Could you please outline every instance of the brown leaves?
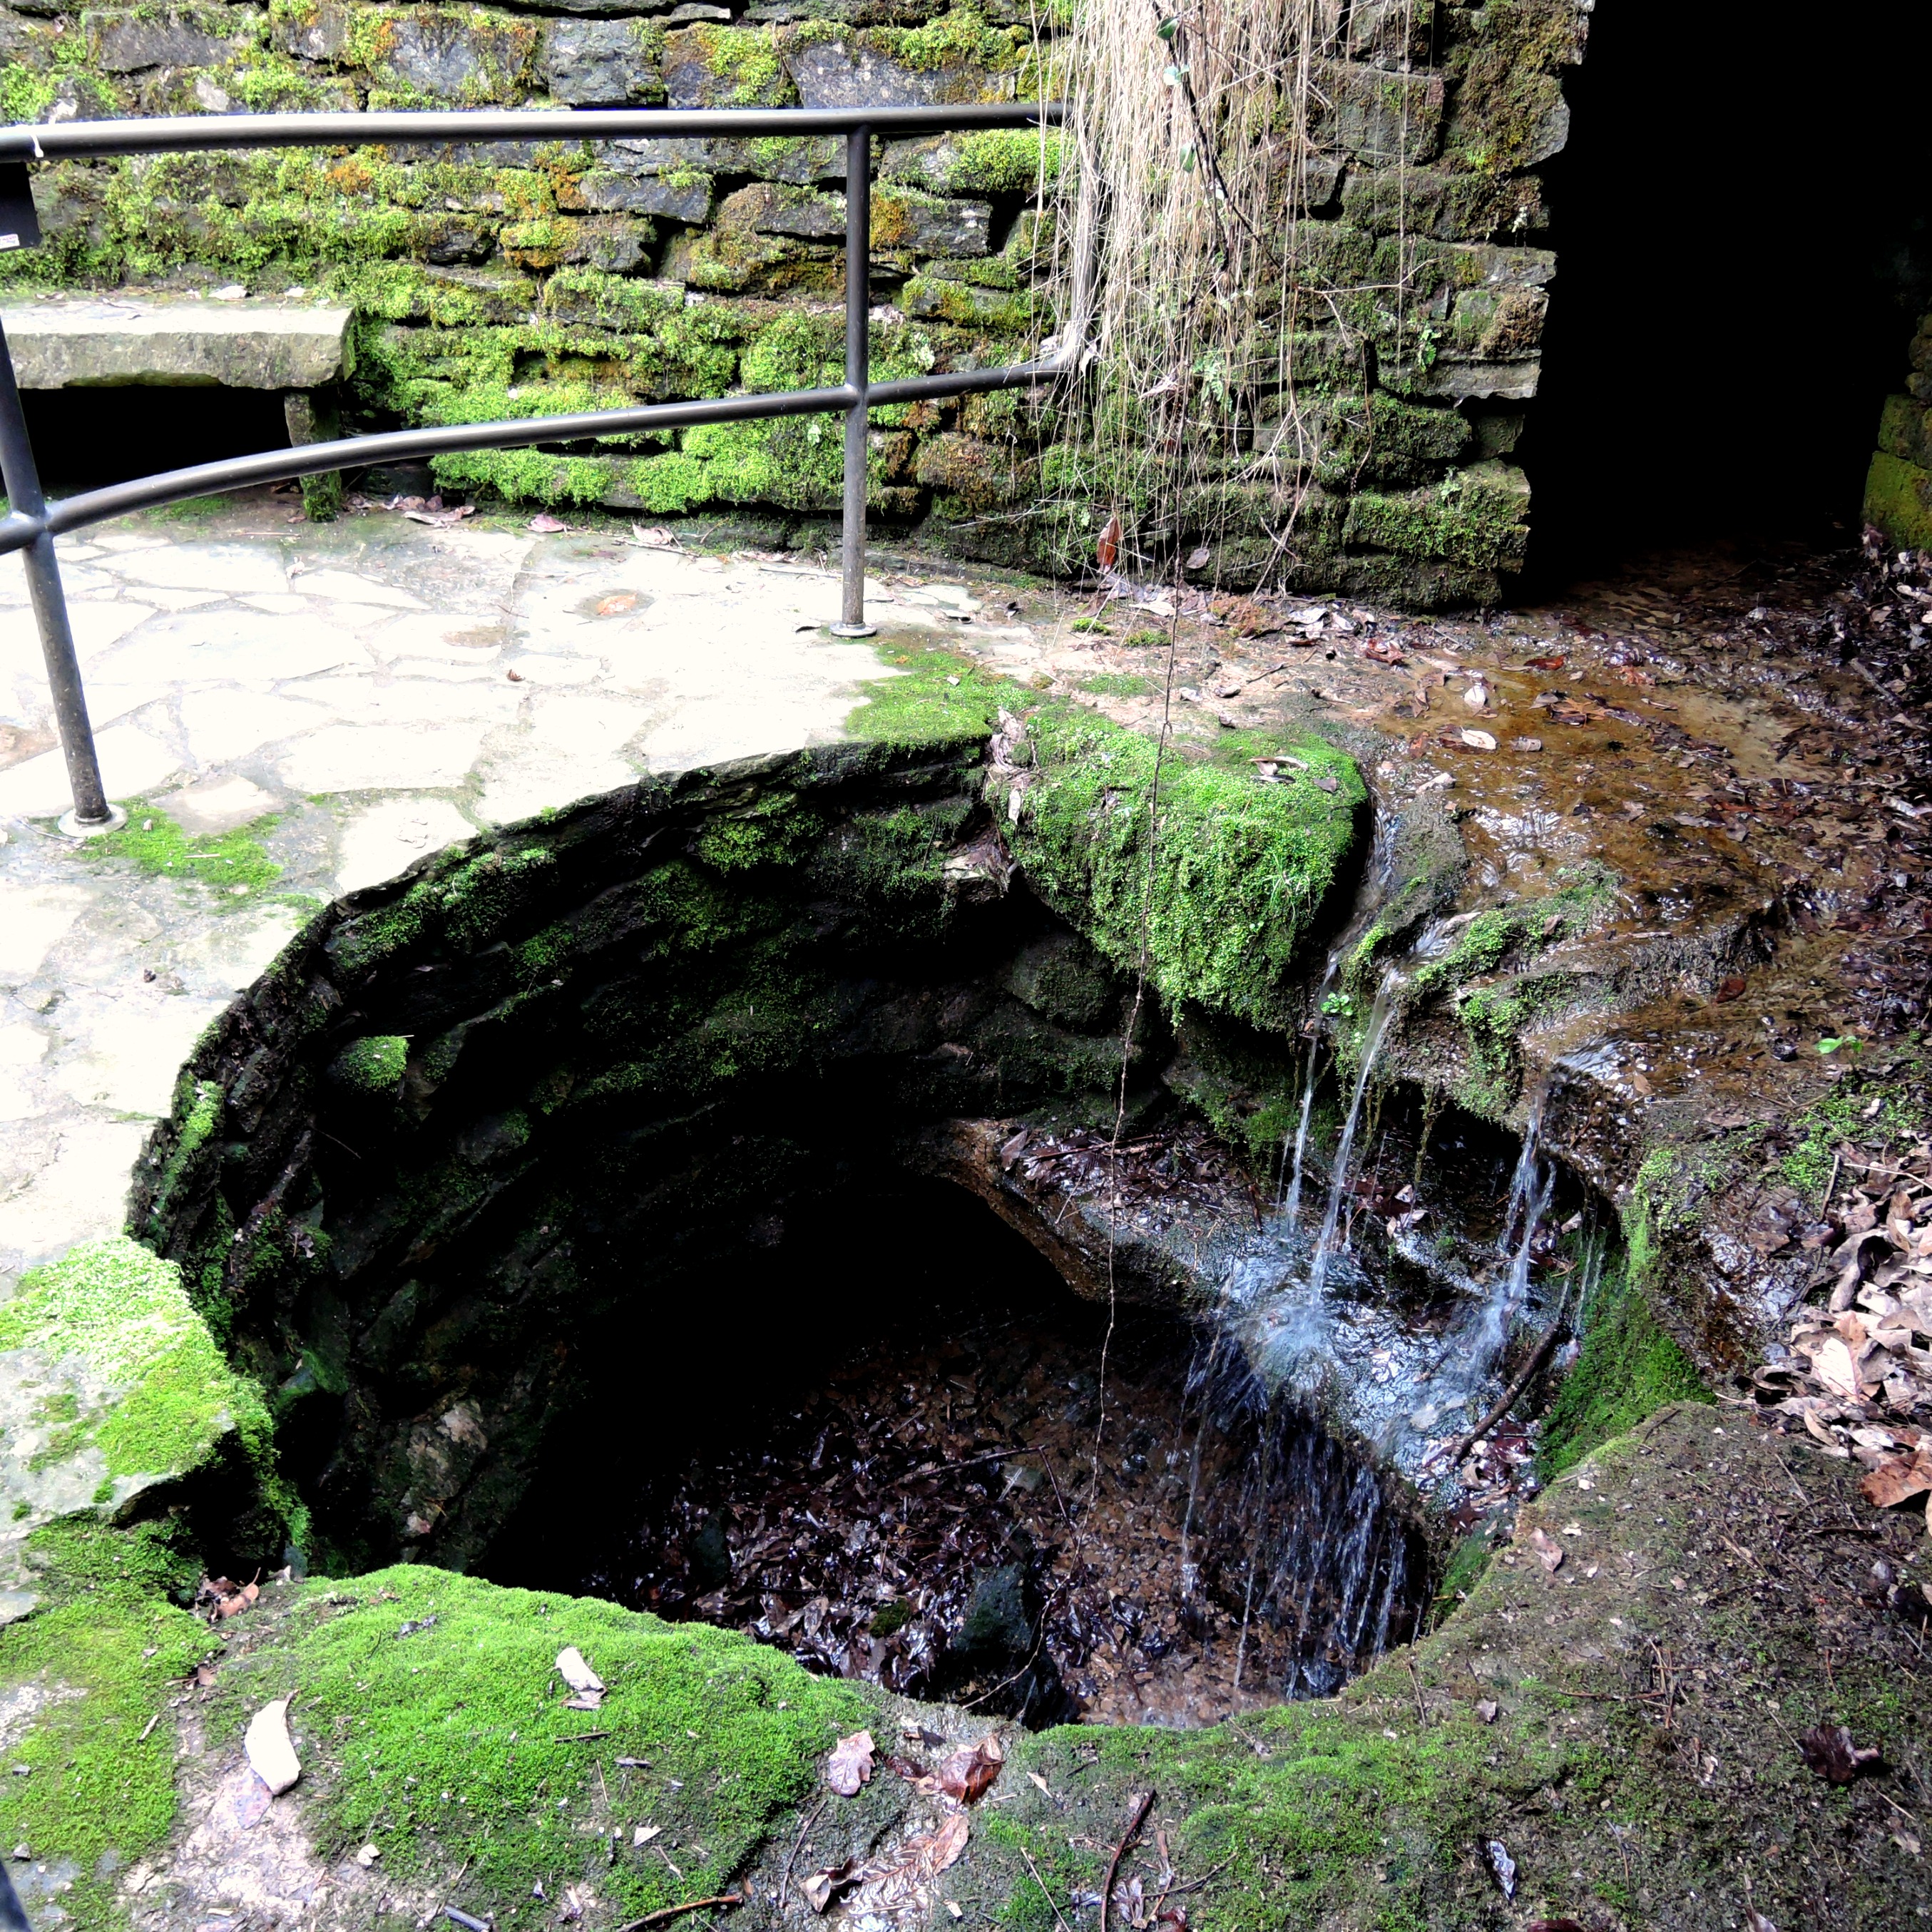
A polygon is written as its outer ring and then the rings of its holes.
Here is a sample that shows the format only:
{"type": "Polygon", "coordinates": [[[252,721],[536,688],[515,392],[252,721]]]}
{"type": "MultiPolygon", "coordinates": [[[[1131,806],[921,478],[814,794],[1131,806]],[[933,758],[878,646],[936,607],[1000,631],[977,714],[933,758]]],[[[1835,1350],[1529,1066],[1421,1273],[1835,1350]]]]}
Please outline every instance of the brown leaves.
{"type": "Polygon", "coordinates": [[[1118,515],[1112,516],[1101,532],[1096,545],[1096,560],[1100,569],[1108,570],[1113,568],[1118,561],[1122,527],[1118,515]]]}
{"type": "Polygon", "coordinates": [[[962,1812],[946,1818],[934,1832],[906,1840],[896,1852],[890,1851],[868,1862],[851,1858],[804,1878],[800,1888],[814,1912],[824,1914],[836,1897],[856,1892],[855,1909],[872,1916],[924,1910],[931,1903],[926,1888],[962,1856],[970,1837],[970,1821],[962,1812]]]}
{"type": "Polygon", "coordinates": [[[610,594],[598,600],[594,608],[596,616],[604,617],[626,614],[635,610],[640,599],[634,591],[610,594]]]}
{"type": "Polygon", "coordinates": [[[1566,1553],[1561,1544],[1540,1527],[1531,1531],[1528,1540],[1546,1573],[1553,1574],[1565,1559],[1566,1553]]]}
{"type": "Polygon", "coordinates": [[[1391,640],[1377,638],[1370,639],[1358,646],[1360,654],[1366,658],[1390,665],[1402,665],[1407,662],[1406,656],[1399,646],[1391,640]]]}
{"type": "Polygon", "coordinates": [[[1860,1488],[1866,1499],[1876,1507],[1887,1508],[1932,1489],[1932,1455],[1922,1448],[1909,1454],[1895,1454],[1887,1457],[1864,1477],[1860,1488]]]}
{"type": "Polygon", "coordinates": [[[839,1738],[828,1761],[826,1773],[827,1784],[836,1793],[844,1796],[855,1796],[862,1785],[871,1781],[876,1746],[868,1730],[839,1738]]]}
{"type": "Polygon", "coordinates": [[[974,1745],[962,1747],[950,1755],[936,1770],[928,1770],[916,1761],[894,1756],[887,1760],[890,1767],[915,1789],[928,1796],[943,1795],[964,1805],[974,1802],[996,1781],[1004,1763],[1004,1748],[997,1733],[990,1733],[974,1745]]]}
{"type": "Polygon", "coordinates": [[[1498,740],[1492,734],[1483,730],[1465,728],[1460,730],[1457,735],[1462,744],[1470,748],[1485,752],[1495,752],[1498,748],[1498,740]]]}
{"type": "Polygon", "coordinates": [[[1880,1769],[1882,1760],[1878,1749],[1855,1748],[1847,1727],[1821,1724],[1798,1737],[1798,1746],[1804,1763],[1814,1773],[1837,1785],[1849,1785],[1863,1773],[1880,1769]]]}
{"type": "Polygon", "coordinates": [[[204,1575],[199,1583],[194,1606],[196,1613],[211,1624],[235,1616],[254,1606],[261,1594],[257,1581],[238,1586],[226,1577],[210,1578],[204,1575]]]}

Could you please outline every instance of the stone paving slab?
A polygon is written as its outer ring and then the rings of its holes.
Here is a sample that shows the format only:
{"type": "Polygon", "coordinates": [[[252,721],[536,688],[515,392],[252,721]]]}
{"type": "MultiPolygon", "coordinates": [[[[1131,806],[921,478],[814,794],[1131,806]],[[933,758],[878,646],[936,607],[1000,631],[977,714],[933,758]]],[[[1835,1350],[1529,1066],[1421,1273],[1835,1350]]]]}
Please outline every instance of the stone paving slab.
{"type": "MultiPolygon", "coordinates": [[[[328,897],[390,876],[446,843],[660,772],[840,738],[865,681],[891,674],[872,644],[836,640],[836,574],[783,555],[715,556],[640,546],[617,532],[536,537],[519,526],[431,528],[393,514],[310,526],[266,496],[204,522],[136,518],[59,545],[109,795],[200,835],[254,826],[281,874],[269,886],[232,892],[159,875],[59,836],[52,821],[70,802],[19,559],[0,558],[0,1281],[82,1240],[118,1232],[128,1171],[196,1036],[328,897]]],[[[933,643],[982,604],[964,585],[874,584],[883,637],[933,643]]],[[[988,648],[1028,659],[1033,633],[994,614],[976,629],[988,648]]]]}
{"type": "Polygon", "coordinates": [[[312,388],[344,380],[353,369],[347,308],[182,301],[161,302],[118,297],[41,301],[0,308],[0,318],[21,388],[36,391],[77,386],[206,385],[268,390],[312,388]]]}

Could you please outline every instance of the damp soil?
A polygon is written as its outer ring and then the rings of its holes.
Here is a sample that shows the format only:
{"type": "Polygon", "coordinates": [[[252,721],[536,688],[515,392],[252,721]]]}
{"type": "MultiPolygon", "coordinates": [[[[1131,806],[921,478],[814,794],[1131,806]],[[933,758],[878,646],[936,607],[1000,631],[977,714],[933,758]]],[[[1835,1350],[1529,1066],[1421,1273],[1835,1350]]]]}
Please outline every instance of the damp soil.
{"type": "Polygon", "coordinates": [[[559,1431],[537,1483],[481,1567],[496,1581],[543,1585],[737,1630],[789,1652],[812,1670],[1026,1721],[1201,1725],[1293,1698],[1330,1694],[1414,1628],[1430,1585],[1426,1543],[1369,1462],[1300,1410],[1268,1401],[1231,1342],[1167,1311],[1084,1301],[976,1202],[938,1184],[907,1184],[774,1216],[767,1280],[720,1285],[720,1306],[746,1304],[729,1361],[711,1344],[681,1372],[658,1352],[648,1406],[611,1390],[559,1431]]]}

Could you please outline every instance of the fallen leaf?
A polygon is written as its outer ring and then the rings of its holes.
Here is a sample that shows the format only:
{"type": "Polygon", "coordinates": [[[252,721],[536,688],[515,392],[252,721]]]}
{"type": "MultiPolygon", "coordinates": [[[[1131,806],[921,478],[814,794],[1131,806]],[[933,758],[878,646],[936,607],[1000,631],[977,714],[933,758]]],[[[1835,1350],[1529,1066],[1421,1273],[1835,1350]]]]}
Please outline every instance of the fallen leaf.
{"type": "Polygon", "coordinates": [[[976,1745],[957,1752],[940,1766],[938,1774],[939,1787],[946,1794],[966,1804],[975,1802],[998,1779],[1004,1760],[1004,1748],[997,1734],[988,1734],[976,1745]]]}
{"type": "Polygon", "coordinates": [[[826,1781],[835,1793],[846,1796],[856,1796],[861,1786],[871,1780],[876,1747],[869,1731],[862,1731],[838,1739],[830,1757],[826,1770],[826,1781]]]}
{"type": "Polygon", "coordinates": [[[1540,1527],[1531,1531],[1528,1540],[1546,1571],[1553,1574],[1565,1559],[1566,1553],[1561,1544],[1540,1527]]]}
{"type": "Polygon", "coordinates": [[[1101,532],[1096,545],[1096,559],[1099,567],[1103,570],[1112,569],[1118,559],[1122,529],[1118,514],[1112,517],[1101,532]]]}
{"type": "Polygon", "coordinates": [[[1516,736],[1510,740],[1511,749],[1522,753],[1540,753],[1544,748],[1543,741],[1539,738],[1531,736],[1516,736]]]}
{"type": "Polygon", "coordinates": [[[273,1796],[292,1786],[300,1777],[301,1767],[288,1732],[287,1713],[291,1699],[286,1696],[272,1701],[254,1715],[244,1736],[244,1750],[248,1762],[273,1796]]]}
{"type": "Polygon", "coordinates": [[[1715,1003],[1726,1003],[1740,997],[1746,989],[1747,982],[1744,975],[1733,974],[1726,976],[1720,984],[1714,995],[1715,1003]]]}
{"type": "Polygon", "coordinates": [[[857,1882],[859,1860],[850,1858],[838,1864],[808,1875],[801,1881],[800,1891],[813,1912],[822,1915],[828,1908],[835,1894],[849,1888],[857,1882]]]}
{"type": "Polygon", "coordinates": [[[644,1846],[661,1834],[663,1828],[652,1825],[634,1826],[633,1834],[634,1847],[644,1846]]]}
{"type": "Polygon", "coordinates": [[[540,513],[529,520],[526,527],[532,532],[544,534],[560,533],[566,531],[569,526],[561,520],[547,513],[540,513]]]}
{"type": "Polygon", "coordinates": [[[565,1708],[591,1711],[600,1708],[606,1686],[574,1646],[559,1652],[555,1666],[575,1694],[566,1702],[565,1708]]]}
{"type": "Polygon", "coordinates": [[[599,600],[595,607],[596,615],[601,616],[608,616],[626,613],[634,610],[638,602],[638,593],[632,592],[624,592],[608,596],[599,600]]]}
{"type": "Polygon", "coordinates": [[[1513,1899],[1516,1890],[1517,1868],[1516,1863],[1501,1840],[1492,1840],[1487,1842],[1486,1850],[1491,1868],[1506,1900],[1513,1899]]]}
{"type": "Polygon", "coordinates": [[[365,1869],[372,1865],[381,1856],[380,1848],[372,1843],[365,1844],[354,1855],[356,1863],[365,1869]]]}
{"type": "Polygon", "coordinates": [[[1211,560],[1212,553],[1210,546],[1202,544],[1190,551],[1185,561],[1185,568],[1190,571],[1199,570],[1205,567],[1211,560]]]}
{"type": "Polygon", "coordinates": [[[1876,1748],[1862,1748],[1853,1746],[1848,1728],[1820,1724],[1798,1738],[1801,1754],[1808,1769],[1834,1784],[1849,1785],[1863,1772],[1879,1768],[1882,1755],[1876,1748]]]}
{"type": "Polygon", "coordinates": [[[1858,1381],[1853,1359],[1844,1340],[1834,1336],[1827,1340],[1813,1358],[1814,1371],[1818,1379],[1828,1390],[1848,1400],[1856,1400],[1859,1394],[1858,1381]]]}
{"type": "Polygon", "coordinates": [[[1030,1771],[1026,1774],[1028,1778],[1042,1792],[1051,1799],[1053,1795],[1047,1781],[1038,1772],[1030,1771]]]}
{"type": "Polygon", "coordinates": [[[1486,706],[1490,695],[1486,686],[1479,679],[1466,688],[1462,695],[1464,705],[1472,710],[1480,711],[1486,706]]]}
{"type": "Polygon", "coordinates": [[[1911,1455],[1895,1455],[1886,1458],[1864,1477],[1860,1490],[1868,1502],[1879,1508],[1888,1508],[1932,1488],[1932,1456],[1922,1449],[1911,1455]]]}
{"type": "Polygon", "coordinates": [[[1481,1700],[1478,1702],[1474,1708],[1480,1720],[1486,1724],[1493,1723],[1498,1714],[1499,1707],[1496,1701],[1490,1700],[1481,1700]]]}
{"type": "Polygon", "coordinates": [[[1458,735],[1461,742],[1469,747],[1486,752],[1495,752],[1498,748],[1498,741],[1492,734],[1481,730],[1465,728],[1460,730],[1458,735]]]}
{"type": "Polygon", "coordinates": [[[639,546],[656,548],[676,548],[679,541],[671,531],[662,526],[640,526],[634,524],[632,527],[632,541],[639,546]]]}
{"type": "Polygon", "coordinates": [[[1556,670],[1564,668],[1567,661],[1564,656],[1559,655],[1551,655],[1528,659],[1524,668],[1543,670],[1556,670]]]}
{"type": "Polygon", "coordinates": [[[1389,640],[1376,638],[1358,646],[1361,655],[1372,660],[1391,665],[1402,665],[1406,662],[1406,656],[1398,645],[1389,640]]]}
{"type": "Polygon", "coordinates": [[[1776,1925],[1754,1907],[1747,1906],[1747,1922],[1748,1932],[1779,1932],[1776,1925]]]}
{"type": "Polygon", "coordinates": [[[403,512],[406,518],[432,527],[442,528],[450,527],[475,514],[475,506],[461,506],[444,509],[431,511],[427,508],[406,508],[403,512]]]}

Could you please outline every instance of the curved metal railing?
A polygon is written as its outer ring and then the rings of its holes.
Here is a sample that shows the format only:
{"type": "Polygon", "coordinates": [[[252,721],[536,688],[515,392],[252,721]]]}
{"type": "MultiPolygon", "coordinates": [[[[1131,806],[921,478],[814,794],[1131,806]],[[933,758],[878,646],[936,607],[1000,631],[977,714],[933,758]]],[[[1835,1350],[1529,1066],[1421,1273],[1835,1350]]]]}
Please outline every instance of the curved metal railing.
{"type": "Polygon", "coordinates": [[[870,381],[868,344],[871,145],[874,136],[1044,126],[1060,120],[1058,103],[849,109],[421,112],[168,117],[0,128],[0,167],[28,161],[220,150],[470,141],[548,142],[600,139],[842,135],[846,145],[845,382],[836,388],[757,393],[608,410],[384,433],[308,444],[161,472],[46,502],[4,335],[0,329],[0,467],[10,508],[0,523],[0,554],[22,552],[74,806],[62,826],[79,834],[110,829],[120,818],[105,796],[54,549],[55,538],[132,512],[204,495],[351,468],[462,451],[636,435],[708,423],[836,412],[844,417],[840,635],[870,635],[864,612],[865,505],[868,416],[872,407],[1048,382],[1076,368],[1080,343],[1070,330],[1058,355],[1024,364],[875,383],[870,381]]]}

